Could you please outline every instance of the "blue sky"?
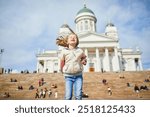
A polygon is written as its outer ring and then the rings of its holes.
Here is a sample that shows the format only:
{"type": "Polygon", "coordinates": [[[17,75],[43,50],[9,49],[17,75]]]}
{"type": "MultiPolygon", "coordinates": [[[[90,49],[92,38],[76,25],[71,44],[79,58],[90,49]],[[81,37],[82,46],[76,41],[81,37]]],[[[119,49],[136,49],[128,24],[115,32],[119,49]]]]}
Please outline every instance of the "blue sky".
{"type": "MultiPolygon", "coordinates": [[[[58,34],[59,29],[62,24],[66,23],[73,29],[75,29],[75,25],[74,20],[76,15],[79,10],[83,8],[84,0],[0,0],[0,49],[4,49],[4,53],[1,57],[0,64],[5,68],[10,68],[18,70],[23,70],[28,69],[32,71],[36,69],[36,54],[38,50],[55,50],[58,48],[55,44],[55,40],[58,34]]],[[[150,45],[149,47],[150,39],[150,9],[148,5],[150,4],[150,0],[85,0],[88,8],[90,8],[95,14],[97,18],[97,33],[104,33],[105,27],[109,20],[114,23],[118,30],[120,42],[120,48],[135,48],[137,45],[143,53],[142,56],[142,62],[145,69],[150,68],[150,45]]]]}

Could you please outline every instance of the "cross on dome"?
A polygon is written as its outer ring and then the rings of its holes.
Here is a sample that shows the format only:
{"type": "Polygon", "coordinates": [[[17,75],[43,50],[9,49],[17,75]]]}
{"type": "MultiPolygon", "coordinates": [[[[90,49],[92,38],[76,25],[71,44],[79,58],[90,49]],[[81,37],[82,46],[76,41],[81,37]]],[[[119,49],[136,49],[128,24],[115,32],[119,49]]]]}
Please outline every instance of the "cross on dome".
{"type": "Polygon", "coordinates": [[[84,0],[84,6],[86,9],[86,0],[84,0]]]}

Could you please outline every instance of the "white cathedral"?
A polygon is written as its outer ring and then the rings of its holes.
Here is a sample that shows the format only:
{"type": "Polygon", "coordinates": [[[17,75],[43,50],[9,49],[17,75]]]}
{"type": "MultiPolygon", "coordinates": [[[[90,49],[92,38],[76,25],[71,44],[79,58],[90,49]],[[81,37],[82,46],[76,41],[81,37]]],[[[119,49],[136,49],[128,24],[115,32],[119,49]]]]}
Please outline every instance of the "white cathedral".
{"type": "MultiPolygon", "coordinates": [[[[93,11],[85,6],[77,13],[75,18],[76,32],[79,38],[79,47],[83,49],[87,57],[87,63],[85,67],[84,65],[84,72],[104,72],[102,71],[109,72],[132,71],[139,71],[143,70],[141,59],[141,51],[138,49],[134,50],[129,48],[120,48],[119,43],[119,41],[117,29],[113,23],[109,23],[106,25],[105,32],[100,34],[96,32],[96,25],[97,19],[93,11]]],[[[38,52],[36,56],[37,58],[37,72],[40,73],[50,73],[59,72],[59,55],[61,51],[62,47],[59,47],[58,50],[52,50],[40,52],[38,52]]],[[[60,27],[59,31],[59,35],[61,35],[67,33],[68,29],[68,25],[64,24],[60,27]]]]}

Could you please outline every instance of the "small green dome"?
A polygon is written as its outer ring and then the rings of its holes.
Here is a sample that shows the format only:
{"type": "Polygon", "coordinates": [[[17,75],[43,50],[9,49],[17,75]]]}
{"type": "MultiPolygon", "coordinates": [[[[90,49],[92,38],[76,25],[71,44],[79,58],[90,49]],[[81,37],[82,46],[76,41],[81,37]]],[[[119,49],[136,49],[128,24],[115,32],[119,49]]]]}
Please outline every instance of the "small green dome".
{"type": "Polygon", "coordinates": [[[90,13],[94,15],[95,15],[93,11],[86,7],[86,5],[83,6],[85,7],[81,9],[77,14],[77,15],[81,13],[86,13],[84,12],[90,13]]]}
{"type": "Polygon", "coordinates": [[[112,23],[108,23],[106,26],[114,27],[115,25],[112,23]]]}
{"type": "Polygon", "coordinates": [[[69,28],[69,25],[68,24],[64,24],[60,27],[63,28],[69,28]]]}

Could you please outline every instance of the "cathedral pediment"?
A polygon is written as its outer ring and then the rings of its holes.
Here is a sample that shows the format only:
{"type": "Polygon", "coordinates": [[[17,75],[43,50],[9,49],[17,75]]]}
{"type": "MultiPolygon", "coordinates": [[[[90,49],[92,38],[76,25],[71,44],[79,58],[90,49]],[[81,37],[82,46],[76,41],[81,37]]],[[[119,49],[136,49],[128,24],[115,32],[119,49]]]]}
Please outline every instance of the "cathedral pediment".
{"type": "Polygon", "coordinates": [[[116,42],[117,40],[117,39],[107,36],[104,34],[100,34],[89,32],[87,33],[77,35],[79,36],[80,43],[81,42],[116,42]]]}

